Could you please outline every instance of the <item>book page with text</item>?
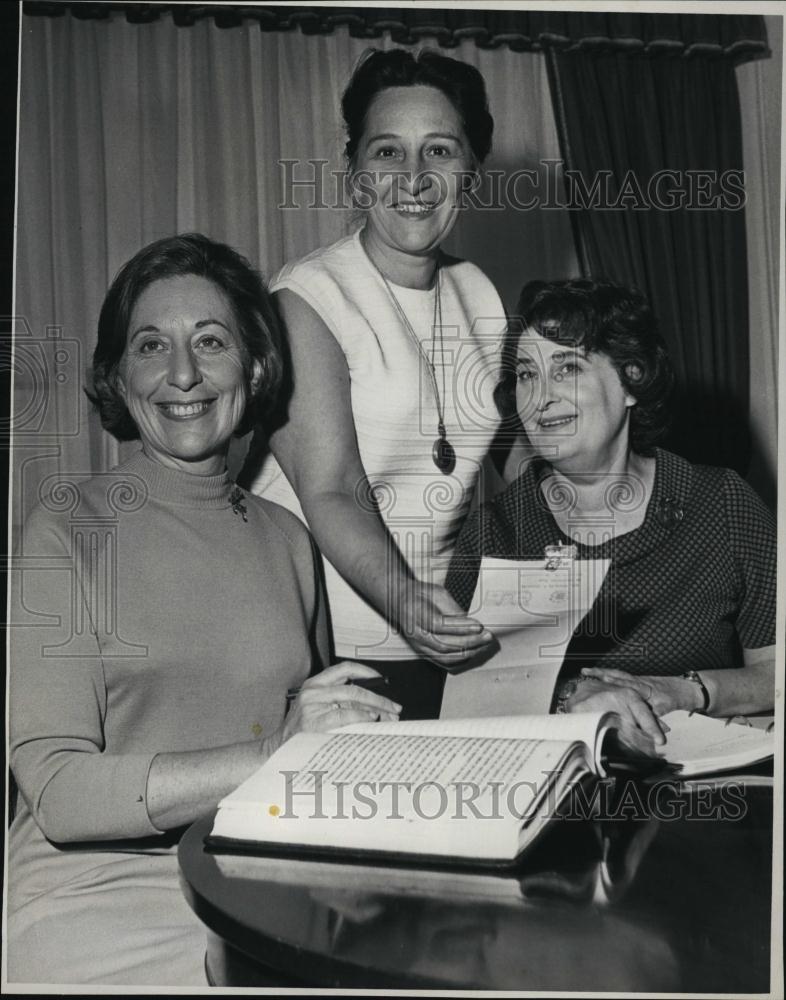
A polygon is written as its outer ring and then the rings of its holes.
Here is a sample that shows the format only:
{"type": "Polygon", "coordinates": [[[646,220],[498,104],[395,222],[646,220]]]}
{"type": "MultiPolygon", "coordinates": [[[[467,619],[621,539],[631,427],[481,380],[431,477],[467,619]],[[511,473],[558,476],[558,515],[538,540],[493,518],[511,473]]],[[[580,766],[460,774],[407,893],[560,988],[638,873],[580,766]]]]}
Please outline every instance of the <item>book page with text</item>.
{"type": "Polygon", "coordinates": [[[766,759],[774,753],[774,735],[756,728],[684,711],[675,711],[664,716],[664,720],[670,728],[665,746],[660,751],[662,756],[671,763],[682,765],[680,775],[709,773],[722,769],[737,768],[766,759]]]}
{"type": "Polygon", "coordinates": [[[220,803],[212,835],[251,841],[476,858],[513,858],[518,853],[521,822],[540,802],[550,802],[545,792],[554,783],[572,749],[570,742],[444,735],[336,732],[318,744],[306,733],[290,739],[297,753],[273,756],[261,770],[220,803]],[[297,759],[297,769],[286,766],[297,759]]]}
{"type": "Polygon", "coordinates": [[[396,735],[419,734],[431,736],[444,735],[514,739],[581,741],[588,747],[594,759],[599,759],[600,745],[603,735],[613,721],[613,713],[569,713],[571,714],[499,716],[492,718],[458,718],[431,720],[414,720],[357,724],[345,727],[340,731],[353,733],[388,733],[396,735]]]}

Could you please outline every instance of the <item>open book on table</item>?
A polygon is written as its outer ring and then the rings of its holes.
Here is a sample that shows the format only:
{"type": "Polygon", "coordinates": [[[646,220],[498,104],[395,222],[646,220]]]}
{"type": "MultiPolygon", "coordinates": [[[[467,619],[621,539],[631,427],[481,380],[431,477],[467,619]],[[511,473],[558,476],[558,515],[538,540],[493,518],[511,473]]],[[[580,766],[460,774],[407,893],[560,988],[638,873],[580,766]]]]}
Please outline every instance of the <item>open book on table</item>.
{"type": "Polygon", "coordinates": [[[393,722],[350,726],[325,734],[299,733],[288,741],[253,775],[220,802],[208,844],[216,848],[242,850],[302,849],[318,854],[367,852],[369,856],[472,865],[511,865],[534,842],[578,782],[602,772],[601,747],[614,716],[587,714],[393,722]]]}
{"type": "Polygon", "coordinates": [[[307,891],[324,903],[334,899],[336,907],[344,900],[400,903],[402,899],[414,898],[461,902],[492,900],[496,904],[541,906],[545,902],[564,899],[600,907],[616,901],[625,894],[658,830],[658,820],[653,818],[648,821],[628,823],[621,830],[618,823],[595,819],[581,824],[567,823],[550,831],[527,856],[527,864],[515,867],[473,868],[398,864],[389,858],[379,859],[360,856],[351,859],[304,857],[302,853],[216,852],[215,861],[222,877],[263,885],[282,885],[307,891]],[[564,858],[568,863],[555,865],[554,859],[564,858]]]}
{"type": "MultiPolygon", "coordinates": [[[[411,721],[350,726],[324,734],[300,733],[288,741],[253,775],[221,801],[208,842],[214,848],[251,851],[304,850],[319,855],[354,854],[442,863],[511,866],[536,839],[579,782],[604,773],[602,743],[617,719],[613,714],[578,714],[411,721]]],[[[767,732],[683,712],[674,712],[665,717],[671,729],[663,761],[679,767],[680,776],[713,773],[765,760],[773,754],[773,736],[767,732]]]]}
{"type": "MultiPolygon", "coordinates": [[[[440,718],[495,717],[500,715],[548,713],[554,700],[555,687],[564,663],[565,654],[576,627],[595,602],[609,567],[609,560],[579,560],[568,557],[557,560],[556,568],[546,568],[547,560],[515,560],[483,556],[468,614],[490,627],[498,641],[497,650],[480,663],[470,663],[471,669],[446,677],[440,718]]],[[[774,751],[774,736],[740,724],[681,711],[668,714],[664,720],[671,729],[660,755],[664,762],[676,768],[680,777],[729,773],[772,758],[774,751]]],[[[639,760],[632,766],[641,769],[639,760]]]]}

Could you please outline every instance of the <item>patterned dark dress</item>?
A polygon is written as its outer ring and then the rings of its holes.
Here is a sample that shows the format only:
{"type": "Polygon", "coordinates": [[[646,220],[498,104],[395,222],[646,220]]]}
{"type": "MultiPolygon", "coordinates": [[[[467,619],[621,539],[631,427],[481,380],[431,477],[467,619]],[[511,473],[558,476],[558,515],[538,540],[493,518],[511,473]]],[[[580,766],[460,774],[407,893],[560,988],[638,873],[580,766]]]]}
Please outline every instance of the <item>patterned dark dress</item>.
{"type": "MultiPolygon", "coordinates": [[[[657,449],[654,484],[643,523],[634,530],[614,538],[611,529],[599,545],[578,545],[578,558],[609,558],[612,564],[592,610],[578,628],[566,652],[563,679],[592,664],[626,670],[633,674],[678,675],[689,669],[741,668],[743,650],[769,646],[775,643],[776,539],[774,518],[752,489],[732,470],[694,465],[671,453],[657,449]]],[[[571,541],[559,529],[540,488],[550,469],[545,462],[536,461],[502,493],[473,513],[463,526],[446,581],[447,588],[464,609],[469,608],[482,556],[517,559],[541,559],[546,545],[571,541]]]]}

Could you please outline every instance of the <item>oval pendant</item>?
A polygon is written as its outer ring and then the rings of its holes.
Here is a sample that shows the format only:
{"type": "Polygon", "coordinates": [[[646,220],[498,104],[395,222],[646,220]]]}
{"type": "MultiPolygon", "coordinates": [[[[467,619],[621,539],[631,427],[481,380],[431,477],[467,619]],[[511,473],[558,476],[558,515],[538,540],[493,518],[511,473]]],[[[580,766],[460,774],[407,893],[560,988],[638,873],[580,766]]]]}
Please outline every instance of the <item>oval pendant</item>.
{"type": "Polygon", "coordinates": [[[444,474],[450,474],[454,470],[456,462],[455,452],[452,446],[446,438],[440,437],[434,443],[432,450],[432,456],[435,466],[444,474]]]}

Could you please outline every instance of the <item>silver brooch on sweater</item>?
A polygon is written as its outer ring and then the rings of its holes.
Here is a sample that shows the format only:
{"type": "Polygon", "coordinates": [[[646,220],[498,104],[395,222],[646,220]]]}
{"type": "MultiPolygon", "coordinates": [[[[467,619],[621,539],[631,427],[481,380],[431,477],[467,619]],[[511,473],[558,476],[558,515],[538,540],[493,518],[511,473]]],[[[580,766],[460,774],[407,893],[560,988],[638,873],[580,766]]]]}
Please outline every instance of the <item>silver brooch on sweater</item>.
{"type": "Polygon", "coordinates": [[[235,514],[242,516],[243,521],[247,523],[247,507],[245,503],[245,495],[239,487],[235,486],[232,491],[229,498],[232,509],[235,514]]]}

